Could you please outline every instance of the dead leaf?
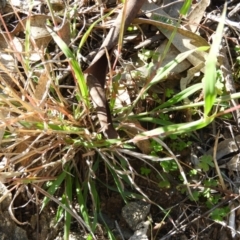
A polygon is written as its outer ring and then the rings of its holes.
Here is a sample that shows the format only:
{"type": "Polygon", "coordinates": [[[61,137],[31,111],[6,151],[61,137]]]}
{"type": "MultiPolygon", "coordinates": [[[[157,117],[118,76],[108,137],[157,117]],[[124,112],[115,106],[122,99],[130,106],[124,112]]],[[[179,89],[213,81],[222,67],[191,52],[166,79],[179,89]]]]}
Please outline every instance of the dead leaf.
{"type": "MultiPolygon", "coordinates": [[[[177,23],[165,12],[160,8],[156,9],[156,5],[152,3],[150,4],[144,4],[142,9],[150,19],[138,19],[133,22],[136,23],[144,23],[151,24],[157,26],[162,33],[169,39],[170,39],[172,33],[175,29],[177,27],[175,27],[177,23]],[[169,20],[173,25],[164,23],[169,20]],[[155,19],[159,19],[156,22],[155,19]]],[[[172,42],[173,45],[178,49],[180,53],[182,53],[194,48],[202,46],[209,46],[209,44],[202,38],[196,34],[193,33],[183,28],[177,28],[177,32],[172,42]]],[[[205,59],[207,55],[207,53],[203,52],[195,52],[187,57],[188,61],[194,66],[198,65],[202,62],[205,62],[205,59]]],[[[200,70],[204,72],[204,69],[200,70]]]]}
{"type": "MultiPolygon", "coordinates": [[[[217,148],[217,152],[216,159],[218,160],[227,155],[234,152],[238,151],[239,149],[237,145],[238,144],[239,146],[240,142],[240,135],[236,136],[235,135],[235,139],[226,139],[218,144],[217,148]]],[[[212,148],[208,150],[205,155],[213,155],[213,148],[212,148]]]]}
{"type": "MultiPolygon", "coordinates": [[[[20,33],[21,32],[25,33],[25,29],[26,27],[27,21],[30,21],[30,36],[33,41],[29,41],[31,42],[31,48],[29,53],[30,55],[29,59],[33,61],[36,61],[41,60],[41,52],[38,51],[41,49],[45,49],[48,45],[52,38],[51,34],[47,31],[46,25],[48,22],[52,22],[52,20],[50,16],[44,15],[39,15],[41,14],[23,18],[15,28],[12,33],[13,34],[15,35],[20,33]]],[[[58,28],[57,31],[59,35],[66,44],[70,44],[70,26],[69,21],[65,20],[64,24],[62,19],[58,17],[55,17],[54,21],[58,24],[58,28]]],[[[24,46],[26,39],[22,40],[22,45],[24,46]]]]}
{"type": "Polygon", "coordinates": [[[35,93],[34,95],[36,99],[41,100],[41,103],[44,103],[44,99],[46,99],[49,87],[50,87],[50,84],[47,84],[51,82],[50,81],[48,77],[49,76],[45,70],[44,72],[42,72],[38,80],[38,81],[37,85],[35,89],[35,93]]]}
{"type": "MultiPolygon", "coordinates": [[[[187,76],[183,78],[181,78],[180,83],[180,87],[181,91],[182,91],[187,88],[188,84],[189,85],[196,73],[199,73],[200,71],[204,66],[204,62],[203,62],[198,65],[189,69],[187,72],[187,76]]],[[[188,98],[184,100],[188,102],[189,104],[190,100],[188,98]]]]}
{"type": "Polygon", "coordinates": [[[6,84],[6,86],[9,85],[12,87],[16,84],[17,86],[18,72],[19,72],[18,67],[16,56],[14,54],[10,45],[10,41],[15,47],[20,47],[20,52],[22,52],[21,44],[18,39],[18,38],[15,37],[10,35],[12,38],[12,40],[9,39],[9,35],[6,33],[1,33],[0,36],[0,75],[2,79],[6,84]]]}
{"type": "Polygon", "coordinates": [[[210,0],[201,0],[190,13],[188,16],[188,20],[189,24],[186,28],[193,32],[195,32],[197,29],[201,20],[203,17],[206,9],[209,5],[210,4],[210,0]]]}
{"type": "MultiPolygon", "coordinates": [[[[175,59],[176,59],[176,57],[179,53],[178,49],[175,46],[171,45],[167,54],[163,61],[162,60],[161,66],[165,66],[168,63],[175,59]]],[[[187,69],[191,66],[190,62],[187,60],[185,60],[181,62],[173,69],[174,74],[179,73],[181,73],[187,69]]],[[[163,53],[166,47],[168,40],[166,40],[156,49],[156,53],[159,53],[159,55],[163,53]]],[[[152,61],[156,64],[157,64],[157,61],[152,61]]]]}

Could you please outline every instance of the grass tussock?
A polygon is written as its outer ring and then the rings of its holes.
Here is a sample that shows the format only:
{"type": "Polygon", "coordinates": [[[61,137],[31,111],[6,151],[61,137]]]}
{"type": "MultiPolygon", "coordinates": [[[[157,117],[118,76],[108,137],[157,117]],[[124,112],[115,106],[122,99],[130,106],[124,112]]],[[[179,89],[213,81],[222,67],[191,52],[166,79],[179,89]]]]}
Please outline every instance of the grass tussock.
{"type": "MultiPolygon", "coordinates": [[[[0,158],[0,181],[7,186],[9,192],[13,194],[10,206],[11,217],[19,224],[23,224],[16,217],[12,209],[17,205],[20,190],[29,196],[27,185],[40,199],[39,209],[34,214],[42,213],[50,201],[56,204],[53,210],[56,225],[64,218],[64,238],[68,240],[73,219],[87,232],[86,239],[97,238],[96,233],[98,229],[99,216],[104,205],[101,199],[110,192],[117,192],[124,204],[130,200],[143,199],[154,205],[165,219],[170,214],[172,207],[161,207],[163,202],[150,198],[148,190],[144,191],[138,182],[150,183],[159,189],[169,189],[176,183],[178,193],[186,196],[193,204],[204,198],[207,206],[214,211],[215,205],[223,203],[209,190],[208,194],[194,186],[197,177],[200,187],[211,189],[215,183],[225,189],[224,181],[218,167],[213,165],[214,161],[203,157],[195,166],[183,158],[183,150],[190,150],[193,140],[199,141],[198,130],[206,127],[223,116],[237,110],[239,106],[230,108],[229,101],[240,97],[239,93],[229,94],[219,82],[221,80],[217,63],[223,30],[226,7],[216,31],[216,36],[211,45],[198,47],[178,54],[175,59],[163,66],[161,65],[180,26],[180,17],[176,26],[171,26],[174,30],[163,55],[157,55],[157,64],[151,59],[141,63],[141,67],[128,68],[129,64],[121,55],[117,56],[121,70],[111,68],[113,64],[108,55],[109,67],[105,92],[113,118],[113,123],[120,136],[116,139],[106,139],[103,134],[83,73],[92,58],[90,53],[100,47],[98,43],[103,37],[108,29],[108,20],[117,9],[109,7],[105,14],[99,12],[97,6],[74,2],[59,9],[47,0],[46,7],[49,15],[33,14],[36,9],[34,5],[29,5],[27,13],[9,4],[7,12],[0,17],[2,24],[0,39],[0,139],[1,143],[0,158]],[[200,82],[195,80],[184,89],[176,91],[171,85],[164,93],[158,92],[158,86],[162,84],[177,66],[191,55],[200,52],[208,54],[208,59],[203,61],[198,71],[202,78],[200,82]],[[212,182],[213,178],[207,176],[208,169],[216,167],[219,182],[212,182]],[[206,66],[201,74],[202,66],[206,66]]],[[[186,15],[190,1],[186,1],[181,10],[181,15],[186,15]]],[[[112,233],[106,225],[108,239],[115,239],[112,233]]],[[[226,217],[227,209],[224,213],[214,212],[217,217],[226,217]]],[[[143,48],[138,53],[139,58],[145,58],[143,48]]],[[[118,48],[125,51],[121,41],[118,48]]],[[[148,24],[159,25],[148,19],[148,24]]],[[[188,222],[178,227],[187,227],[188,222]]],[[[120,36],[124,43],[124,35],[120,36]]],[[[190,214],[190,220],[195,218],[190,214]]]]}

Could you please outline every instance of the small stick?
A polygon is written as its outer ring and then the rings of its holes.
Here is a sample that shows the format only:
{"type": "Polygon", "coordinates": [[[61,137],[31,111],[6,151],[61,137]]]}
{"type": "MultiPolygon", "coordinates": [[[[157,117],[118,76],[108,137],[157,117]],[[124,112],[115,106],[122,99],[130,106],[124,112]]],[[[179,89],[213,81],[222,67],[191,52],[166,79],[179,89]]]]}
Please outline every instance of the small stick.
{"type": "Polygon", "coordinates": [[[226,190],[226,187],[220,171],[220,168],[219,168],[216,155],[217,155],[218,143],[219,135],[219,131],[218,131],[215,141],[214,145],[213,154],[213,159],[215,166],[219,179],[221,185],[223,190],[226,190]]]}

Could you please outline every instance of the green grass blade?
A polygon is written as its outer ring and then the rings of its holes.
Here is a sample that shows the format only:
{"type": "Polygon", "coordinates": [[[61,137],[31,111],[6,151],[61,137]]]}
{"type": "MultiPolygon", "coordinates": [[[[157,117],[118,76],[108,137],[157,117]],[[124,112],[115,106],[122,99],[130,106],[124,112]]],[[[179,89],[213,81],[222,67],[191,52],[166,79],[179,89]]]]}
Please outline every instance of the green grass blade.
{"type": "Polygon", "coordinates": [[[198,84],[193,85],[185,89],[179,93],[175,95],[170,99],[155,109],[155,110],[165,108],[170,107],[179,102],[182,101],[194,93],[202,89],[203,85],[202,83],[198,83],[198,84]]]}
{"type": "Polygon", "coordinates": [[[109,170],[110,171],[112,176],[113,176],[114,180],[115,183],[119,193],[120,193],[121,197],[123,198],[126,203],[127,201],[124,191],[123,187],[119,179],[120,179],[118,175],[116,174],[116,170],[115,170],[110,166],[107,164],[107,166],[109,170]]]}
{"type": "Polygon", "coordinates": [[[213,116],[206,119],[199,119],[199,120],[187,123],[174,124],[172,125],[160,127],[149,131],[144,132],[135,136],[130,142],[134,142],[139,141],[144,139],[149,138],[156,136],[158,136],[162,138],[166,137],[172,134],[181,134],[194,131],[202,128],[206,126],[211,123],[214,119],[214,116],[213,116]]]}
{"type": "Polygon", "coordinates": [[[96,25],[96,24],[100,22],[104,19],[109,16],[117,10],[115,9],[114,9],[107,14],[97,20],[93,23],[91,25],[81,39],[78,50],[79,52],[80,50],[83,46],[84,44],[87,40],[87,39],[91,33],[93,29],[96,25]]]}
{"type": "Polygon", "coordinates": [[[205,117],[207,117],[211,110],[216,98],[217,94],[216,87],[215,87],[217,75],[217,71],[216,67],[217,63],[217,56],[218,56],[222,38],[224,25],[224,21],[226,14],[226,4],[225,4],[222,15],[219,22],[216,33],[214,37],[213,42],[211,46],[207,61],[206,62],[205,75],[203,80],[204,88],[204,102],[205,100],[204,107],[204,113],[205,117]]]}
{"type": "MultiPolygon", "coordinates": [[[[56,218],[56,222],[59,222],[61,220],[64,213],[64,209],[60,206],[59,205],[57,210],[55,220],[56,218]]],[[[62,202],[61,200],[62,204],[65,204],[64,198],[66,197],[62,196],[62,202]]]]}
{"type": "Polygon", "coordinates": [[[33,183],[31,184],[40,192],[44,195],[49,197],[50,199],[56,203],[66,211],[70,213],[77,221],[81,226],[87,229],[92,236],[93,239],[97,239],[96,238],[94,235],[93,231],[89,228],[79,215],[74,212],[76,211],[74,211],[70,208],[68,208],[61,202],[56,198],[55,198],[43,189],[37,185],[33,183]]]}
{"type": "Polygon", "coordinates": [[[180,14],[183,15],[187,15],[192,4],[192,0],[185,0],[183,5],[180,10],[180,14]]]}
{"type": "Polygon", "coordinates": [[[92,230],[94,231],[95,227],[96,228],[98,220],[99,204],[100,206],[99,198],[96,188],[95,182],[91,180],[88,183],[89,192],[90,192],[92,200],[93,206],[94,206],[93,209],[94,216],[93,217],[92,230]]]}
{"type": "Polygon", "coordinates": [[[156,76],[154,77],[150,83],[149,87],[147,89],[155,84],[159,82],[170,73],[171,70],[173,69],[180,63],[188,57],[188,56],[197,51],[205,51],[210,47],[198,47],[200,48],[193,49],[179,54],[176,58],[176,59],[172,61],[167,64],[157,72],[156,76]]]}
{"type": "MultiPolygon", "coordinates": [[[[72,176],[70,174],[66,174],[65,189],[65,204],[67,208],[71,209],[72,197],[72,191],[73,187],[72,180],[72,176]]],[[[70,213],[66,211],[65,210],[65,214],[64,231],[64,239],[69,239],[70,229],[71,221],[72,217],[70,213]]]]}
{"type": "Polygon", "coordinates": [[[73,71],[75,75],[75,78],[78,84],[78,86],[80,90],[82,99],[81,99],[85,104],[88,109],[90,106],[89,98],[88,89],[84,76],[84,75],[79,64],[74,55],[67,45],[66,44],[51,28],[46,26],[46,27],[53,38],[54,40],[63,52],[68,59],[68,60],[73,71]]]}
{"type": "MultiPolygon", "coordinates": [[[[63,181],[66,177],[66,173],[64,170],[58,177],[54,182],[53,180],[53,182],[47,191],[50,195],[53,195],[58,189],[63,181]]],[[[50,200],[48,197],[44,197],[40,211],[41,212],[50,200]]]]}
{"type": "Polygon", "coordinates": [[[83,196],[81,186],[79,181],[77,177],[75,181],[76,186],[76,190],[78,202],[80,209],[80,211],[85,222],[89,227],[91,226],[89,218],[89,216],[87,208],[85,198],[86,200],[86,196],[83,196]]]}
{"type": "Polygon", "coordinates": [[[147,91],[147,90],[155,84],[159,83],[160,82],[170,73],[172,69],[178,65],[178,64],[184,60],[195,51],[205,51],[210,47],[201,47],[181,53],[176,57],[176,59],[170,62],[165,66],[157,71],[157,73],[150,83],[149,83],[145,86],[144,87],[138,96],[135,100],[132,106],[132,108],[134,107],[139,100],[147,91]]]}
{"type": "Polygon", "coordinates": [[[163,126],[170,125],[174,123],[166,120],[160,119],[162,118],[147,117],[136,117],[135,115],[134,119],[135,118],[142,122],[145,122],[157,124],[163,126]]]}
{"type": "Polygon", "coordinates": [[[100,211],[99,216],[99,217],[104,224],[109,238],[111,240],[116,240],[116,239],[113,234],[109,228],[108,224],[105,222],[104,218],[101,213],[100,211]]]}

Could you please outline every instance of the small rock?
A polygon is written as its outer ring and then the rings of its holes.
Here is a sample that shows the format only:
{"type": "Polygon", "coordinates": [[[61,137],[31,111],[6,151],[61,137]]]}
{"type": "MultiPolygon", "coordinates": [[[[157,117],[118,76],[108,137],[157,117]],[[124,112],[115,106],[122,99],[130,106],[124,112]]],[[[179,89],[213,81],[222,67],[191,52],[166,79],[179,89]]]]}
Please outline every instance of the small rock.
{"type": "Polygon", "coordinates": [[[7,211],[5,212],[1,212],[0,215],[0,239],[3,240],[28,240],[27,236],[26,231],[16,225],[11,218],[11,217],[7,211]]]}
{"type": "Polygon", "coordinates": [[[128,224],[130,228],[134,231],[136,230],[137,225],[145,220],[150,211],[150,209],[151,205],[143,201],[139,201],[135,202],[132,202],[125,205],[122,209],[122,215],[125,220],[128,224]]]}
{"type": "Polygon", "coordinates": [[[130,237],[129,240],[148,240],[147,234],[148,228],[151,223],[148,219],[147,221],[139,223],[136,227],[136,231],[135,231],[133,236],[130,237]]]}
{"type": "Polygon", "coordinates": [[[8,208],[11,202],[12,198],[12,194],[8,192],[8,190],[6,186],[0,181],[0,198],[4,198],[3,199],[0,204],[0,211],[6,211],[8,208]]]}

